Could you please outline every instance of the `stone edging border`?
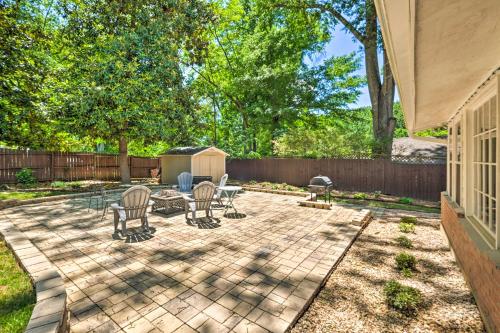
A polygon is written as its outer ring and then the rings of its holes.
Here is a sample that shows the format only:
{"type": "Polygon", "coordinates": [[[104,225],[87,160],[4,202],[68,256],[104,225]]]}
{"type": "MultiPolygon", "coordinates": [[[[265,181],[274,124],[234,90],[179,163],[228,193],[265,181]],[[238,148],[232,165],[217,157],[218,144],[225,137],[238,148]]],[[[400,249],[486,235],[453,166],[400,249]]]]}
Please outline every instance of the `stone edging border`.
{"type": "MultiPolygon", "coordinates": [[[[306,197],[310,195],[308,192],[293,191],[281,190],[276,190],[264,188],[243,185],[242,188],[249,191],[269,193],[287,195],[297,196],[301,196],[306,197]]],[[[375,201],[387,203],[394,203],[398,204],[399,202],[397,200],[393,200],[378,198],[380,199],[371,198],[367,198],[362,200],[375,201]]],[[[411,204],[406,205],[413,206],[420,206],[430,208],[440,208],[439,203],[434,204],[430,203],[426,204],[411,204]]],[[[342,195],[338,195],[332,194],[332,198],[344,199],[355,200],[360,200],[350,196],[342,195]]]]}
{"type": "MultiPolygon", "coordinates": [[[[33,199],[21,200],[14,199],[4,200],[0,200],[0,210],[3,209],[18,206],[34,204],[55,201],[63,200],[81,197],[86,197],[90,196],[92,192],[78,192],[80,193],[67,194],[51,196],[37,198],[33,199]]],[[[115,189],[107,190],[107,193],[113,193],[120,192],[126,190],[126,188],[115,189]]],[[[162,188],[165,186],[158,185],[154,185],[149,188],[162,188]]]]}
{"type": "Polygon", "coordinates": [[[324,277],[321,282],[317,287],[302,309],[296,316],[292,321],[288,327],[285,332],[289,333],[291,330],[297,323],[304,314],[309,308],[324,287],[331,276],[343,259],[348,252],[351,247],[368,224],[372,218],[372,212],[367,209],[362,209],[353,216],[352,223],[361,226],[355,237],[351,240],[337,260],[333,265],[328,273],[324,277]]]}
{"type": "Polygon", "coordinates": [[[244,190],[256,192],[270,193],[274,194],[278,194],[294,196],[306,197],[309,196],[309,193],[305,192],[294,191],[280,190],[267,189],[263,188],[247,186],[242,186],[243,191],[244,190]]]}
{"type": "Polygon", "coordinates": [[[60,275],[50,262],[31,242],[27,237],[8,221],[2,221],[0,224],[0,237],[5,241],[7,246],[11,249],[16,259],[20,265],[29,275],[36,293],[36,303],[29,322],[24,333],[63,333],[68,332],[69,326],[68,322],[67,299],[67,295],[63,280],[60,275]]]}

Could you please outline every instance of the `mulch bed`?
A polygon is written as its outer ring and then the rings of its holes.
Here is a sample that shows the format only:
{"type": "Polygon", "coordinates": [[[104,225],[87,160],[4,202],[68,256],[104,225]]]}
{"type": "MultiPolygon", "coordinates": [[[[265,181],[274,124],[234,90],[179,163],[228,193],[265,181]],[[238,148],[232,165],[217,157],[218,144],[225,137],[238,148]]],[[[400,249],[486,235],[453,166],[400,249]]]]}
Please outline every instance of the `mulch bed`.
{"type": "Polygon", "coordinates": [[[306,332],[481,332],[485,330],[475,301],[447,245],[439,228],[439,215],[432,214],[386,210],[380,213],[375,213],[376,217],[361,234],[310,307],[292,330],[293,333],[306,332]],[[405,315],[387,306],[383,292],[384,285],[389,279],[394,279],[404,284],[420,289],[423,296],[423,303],[415,314],[405,315]],[[395,255],[403,251],[409,252],[417,258],[417,272],[410,278],[403,277],[395,267],[395,255]],[[415,233],[404,234],[399,231],[398,224],[401,216],[414,216],[418,218],[415,233]],[[394,239],[405,234],[413,243],[413,249],[403,249],[394,239]]]}

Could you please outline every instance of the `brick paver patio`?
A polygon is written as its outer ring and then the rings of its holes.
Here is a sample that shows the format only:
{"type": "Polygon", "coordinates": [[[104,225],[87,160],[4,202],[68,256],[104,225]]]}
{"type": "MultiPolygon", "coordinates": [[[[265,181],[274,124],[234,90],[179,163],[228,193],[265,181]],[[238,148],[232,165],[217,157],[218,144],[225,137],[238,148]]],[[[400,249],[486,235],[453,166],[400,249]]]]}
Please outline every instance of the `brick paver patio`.
{"type": "Polygon", "coordinates": [[[85,198],[0,210],[0,221],[8,219],[27,235],[57,268],[63,277],[69,298],[71,332],[284,332],[304,309],[324,278],[361,228],[350,221],[357,210],[335,206],[330,211],[297,206],[297,197],[249,192],[240,195],[235,201],[238,210],[247,216],[236,218],[223,218],[221,209],[213,211],[220,224],[206,221],[194,226],[186,223],[183,214],[167,216],[160,214],[149,214],[150,225],[154,230],[152,235],[140,233],[126,239],[112,239],[112,213],[103,222],[94,210],[87,213],[85,198]]]}

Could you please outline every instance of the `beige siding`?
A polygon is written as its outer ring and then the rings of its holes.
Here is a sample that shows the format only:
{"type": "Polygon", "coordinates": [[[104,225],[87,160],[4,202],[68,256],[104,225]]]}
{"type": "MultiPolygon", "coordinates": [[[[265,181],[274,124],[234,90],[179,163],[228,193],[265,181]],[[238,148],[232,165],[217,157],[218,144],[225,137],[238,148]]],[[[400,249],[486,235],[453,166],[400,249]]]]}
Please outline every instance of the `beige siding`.
{"type": "Polygon", "coordinates": [[[220,179],[225,172],[225,155],[220,153],[207,151],[193,156],[192,163],[192,172],[194,176],[212,176],[213,183],[219,183],[220,179]]]}
{"type": "Polygon", "coordinates": [[[161,180],[162,184],[177,184],[177,177],[180,173],[185,171],[190,173],[191,167],[191,156],[177,155],[169,155],[161,157],[161,169],[162,167],[161,176],[161,180]]]}

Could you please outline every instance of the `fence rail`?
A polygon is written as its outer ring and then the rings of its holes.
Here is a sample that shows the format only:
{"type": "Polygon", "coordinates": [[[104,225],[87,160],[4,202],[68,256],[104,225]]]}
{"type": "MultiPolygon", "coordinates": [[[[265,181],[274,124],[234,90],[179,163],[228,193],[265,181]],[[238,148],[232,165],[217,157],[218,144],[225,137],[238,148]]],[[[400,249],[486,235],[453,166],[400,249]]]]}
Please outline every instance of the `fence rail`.
{"type": "MultiPolygon", "coordinates": [[[[42,182],[46,181],[63,180],[67,181],[76,180],[94,179],[107,180],[115,180],[120,178],[118,155],[103,154],[95,153],[77,153],[55,152],[38,151],[17,149],[8,149],[0,148],[0,183],[16,183],[16,173],[25,168],[31,168],[38,181],[42,182]]],[[[143,178],[150,177],[150,173],[151,169],[159,168],[159,159],[153,158],[129,157],[129,164],[132,178],[143,178]]]]}
{"type": "Polygon", "coordinates": [[[438,201],[440,197],[440,192],[444,190],[446,185],[446,164],[424,164],[410,163],[385,159],[312,159],[290,158],[267,158],[258,160],[231,160],[227,162],[226,170],[233,179],[277,182],[300,186],[308,186],[310,178],[319,174],[327,176],[333,180],[335,189],[349,191],[371,192],[380,191],[385,194],[416,198],[417,199],[438,201]]]}

